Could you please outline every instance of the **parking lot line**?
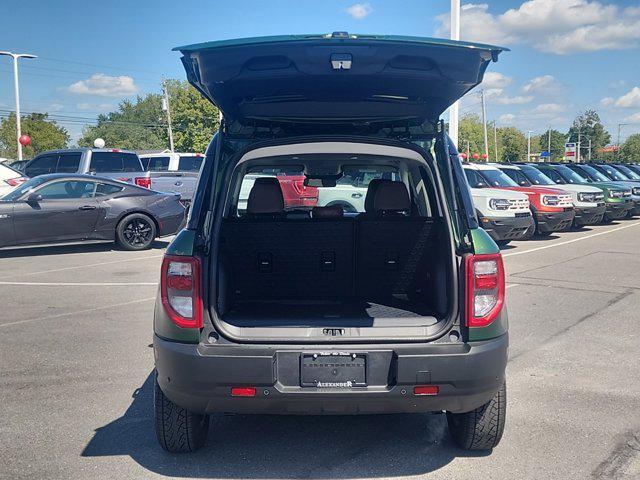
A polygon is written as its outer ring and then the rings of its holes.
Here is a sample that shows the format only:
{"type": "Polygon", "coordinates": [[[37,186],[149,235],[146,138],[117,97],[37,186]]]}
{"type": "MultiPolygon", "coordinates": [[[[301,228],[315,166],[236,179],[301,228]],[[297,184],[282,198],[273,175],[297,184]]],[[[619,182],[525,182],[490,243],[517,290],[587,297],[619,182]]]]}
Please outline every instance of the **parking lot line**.
{"type": "Polygon", "coordinates": [[[521,251],[503,254],[502,257],[507,257],[531,253],[543,250],[570,244],[588,239],[622,230],[640,225],[640,222],[635,222],[635,223],[626,225],[584,236],[574,239],[543,246],[521,251]]]}
{"type": "Polygon", "coordinates": [[[33,322],[46,320],[50,320],[81,314],[89,313],[106,309],[115,308],[148,301],[155,300],[155,296],[141,299],[138,299],[126,302],[114,304],[72,312],[68,312],[49,316],[42,316],[35,318],[0,324],[0,328],[10,326],[18,325],[33,322]]]}
{"type": "Polygon", "coordinates": [[[134,261],[142,260],[160,258],[164,255],[154,255],[150,256],[136,257],[111,261],[91,264],[80,265],[55,269],[17,274],[19,276],[26,276],[35,275],[58,272],[76,269],[94,267],[113,264],[134,261]]]}
{"type": "Polygon", "coordinates": [[[154,286],[158,285],[158,282],[124,282],[118,283],[114,282],[92,283],[64,282],[14,282],[0,281],[0,285],[27,286],[154,286]]]}

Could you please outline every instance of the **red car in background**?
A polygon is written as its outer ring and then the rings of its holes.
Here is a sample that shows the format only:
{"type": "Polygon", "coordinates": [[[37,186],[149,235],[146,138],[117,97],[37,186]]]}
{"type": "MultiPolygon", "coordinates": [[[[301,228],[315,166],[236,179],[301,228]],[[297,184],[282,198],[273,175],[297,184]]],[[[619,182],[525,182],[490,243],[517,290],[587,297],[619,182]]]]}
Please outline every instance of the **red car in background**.
{"type": "Polygon", "coordinates": [[[305,175],[277,175],[283,195],[284,199],[285,208],[300,207],[313,207],[317,205],[318,199],[318,188],[316,187],[304,185],[305,175]]]}

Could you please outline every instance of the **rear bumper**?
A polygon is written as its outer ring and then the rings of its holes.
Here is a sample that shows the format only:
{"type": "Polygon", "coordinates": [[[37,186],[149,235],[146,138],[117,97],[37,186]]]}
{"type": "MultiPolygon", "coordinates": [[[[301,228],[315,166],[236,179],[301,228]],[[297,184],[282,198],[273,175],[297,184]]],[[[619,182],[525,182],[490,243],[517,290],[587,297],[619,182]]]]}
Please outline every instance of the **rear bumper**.
{"type": "Polygon", "coordinates": [[[607,206],[603,203],[597,207],[587,208],[575,207],[575,213],[574,224],[581,226],[586,225],[593,225],[601,222],[604,215],[607,206]]]}
{"type": "Polygon", "coordinates": [[[549,213],[537,211],[536,214],[537,229],[541,232],[552,232],[564,230],[570,228],[575,215],[574,209],[571,209],[566,211],[549,213]]]}
{"type": "Polygon", "coordinates": [[[400,413],[442,411],[463,412],[472,410],[489,401],[504,381],[508,347],[508,336],[504,335],[494,339],[480,342],[439,345],[434,344],[420,345],[405,344],[399,345],[353,346],[285,347],[278,348],[256,345],[213,346],[176,343],[154,336],[154,352],[159,385],[165,395],[175,403],[191,411],[201,413],[332,414],[400,413]],[[300,387],[300,354],[302,352],[333,352],[367,353],[367,386],[349,389],[335,389],[308,387],[300,387]],[[435,396],[413,396],[413,386],[425,384],[439,385],[439,394],[435,396]],[[231,386],[251,386],[257,389],[256,397],[231,397],[231,386]]]}
{"type": "Polygon", "coordinates": [[[629,211],[635,209],[635,203],[630,200],[629,201],[617,203],[609,203],[606,205],[605,216],[608,220],[615,219],[619,219],[625,217],[629,211]]]}
{"type": "Polygon", "coordinates": [[[490,217],[479,216],[480,225],[495,241],[506,240],[516,240],[523,237],[531,225],[532,219],[531,215],[524,217],[490,217]]]}

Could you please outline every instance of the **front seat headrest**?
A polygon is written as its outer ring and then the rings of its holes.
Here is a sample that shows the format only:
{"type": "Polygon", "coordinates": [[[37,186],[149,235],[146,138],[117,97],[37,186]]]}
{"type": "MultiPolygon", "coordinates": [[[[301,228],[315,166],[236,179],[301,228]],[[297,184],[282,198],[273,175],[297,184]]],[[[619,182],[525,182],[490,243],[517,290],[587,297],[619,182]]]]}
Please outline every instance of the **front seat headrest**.
{"type": "Polygon", "coordinates": [[[384,180],[377,185],[373,203],[373,208],[376,213],[381,212],[405,212],[411,210],[411,203],[407,188],[403,182],[397,181],[384,180]]]}
{"type": "Polygon", "coordinates": [[[316,207],[312,208],[312,218],[341,218],[345,215],[343,209],[341,205],[330,205],[332,206],[316,207]]]}
{"type": "Polygon", "coordinates": [[[275,214],[282,213],[284,209],[284,201],[282,191],[278,179],[273,177],[262,177],[256,179],[251,189],[247,202],[247,213],[252,214],[275,214]]]}

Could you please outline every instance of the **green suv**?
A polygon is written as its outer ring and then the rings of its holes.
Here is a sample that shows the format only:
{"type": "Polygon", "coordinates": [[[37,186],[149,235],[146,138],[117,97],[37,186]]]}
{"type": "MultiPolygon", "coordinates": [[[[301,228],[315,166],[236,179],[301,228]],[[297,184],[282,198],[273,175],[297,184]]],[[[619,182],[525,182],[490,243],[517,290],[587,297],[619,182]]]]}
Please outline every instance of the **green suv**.
{"type": "Polygon", "coordinates": [[[505,371],[508,348],[504,263],[497,245],[479,225],[461,163],[439,117],[450,105],[481,82],[486,68],[504,48],[424,38],[337,34],[308,35],[222,41],[178,48],[190,83],[223,111],[221,126],[208,147],[187,225],[168,248],[162,264],[161,284],[154,315],[155,395],[156,433],[161,446],[171,452],[192,451],[204,445],[209,429],[210,413],[320,414],[324,415],[445,412],[452,437],[464,449],[485,450],[496,447],[503,433],[506,411],[505,371]],[[302,176],[304,185],[330,191],[351,178],[367,178],[364,203],[350,212],[339,206],[290,206],[284,202],[281,183],[302,176]],[[240,192],[249,190],[241,205],[240,192]]]}

